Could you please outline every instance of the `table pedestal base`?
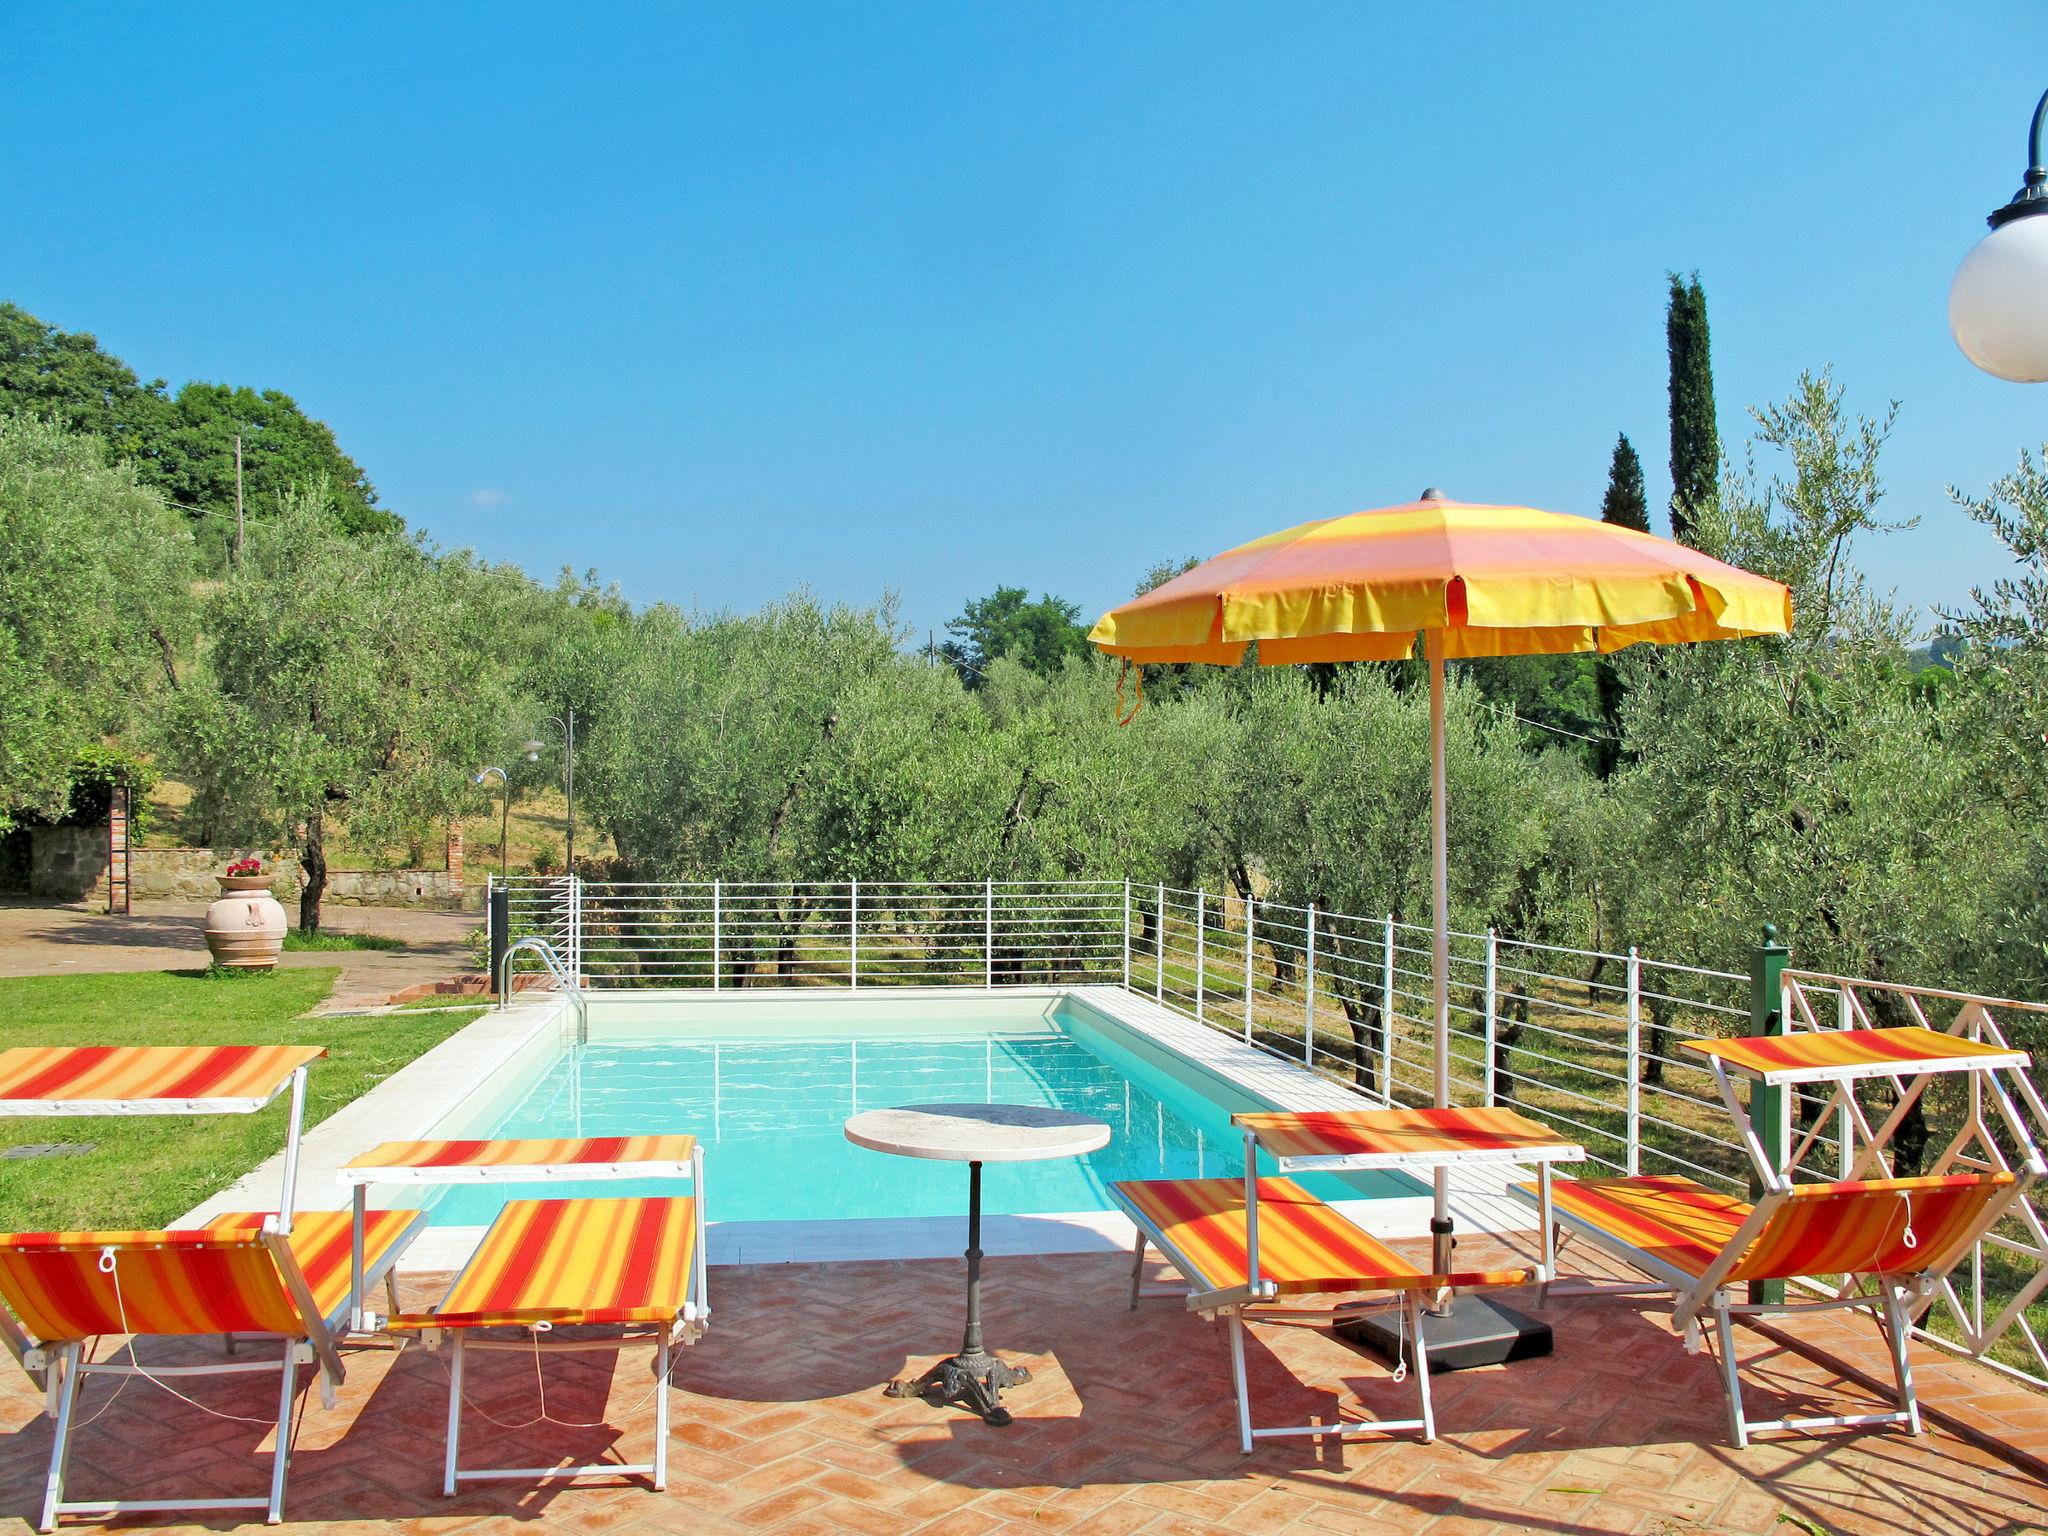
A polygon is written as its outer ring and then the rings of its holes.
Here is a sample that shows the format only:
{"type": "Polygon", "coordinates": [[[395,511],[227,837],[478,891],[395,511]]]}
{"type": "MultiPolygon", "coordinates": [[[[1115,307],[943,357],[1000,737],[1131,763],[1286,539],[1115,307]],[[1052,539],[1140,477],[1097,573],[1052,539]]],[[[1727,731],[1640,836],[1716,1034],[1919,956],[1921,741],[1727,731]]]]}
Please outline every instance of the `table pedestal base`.
{"type": "Polygon", "coordinates": [[[1011,1424],[1011,1414],[1000,1405],[1000,1390],[1029,1382],[1029,1370],[1010,1365],[984,1350],[956,1355],[938,1363],[917,1378],[892,1382],[884,1391],[891,1398],[922,1398],[935,1406],[953,1404],[966,1408],[994,1427],[1011,1424]]]}
{"type": "Polygon", "coordinates": [[[1003,1427],[1013,1422],[1010,1413],[1000,1405],[1000,1390],[1030,1381],[1029,1370],[1009,1365],[987,1351],[983,1343],[980,1300],[981,1261],[980,1224],[982,1198],[982,1162],[970,1160],[966,1325],[960,1353],[941,1361],[918,1378],[892,1382],[884,1391],[891,1398],[921,1397],[933,1405],[956,1404],[971,1410],[991,1426],[1003,1427]]]}

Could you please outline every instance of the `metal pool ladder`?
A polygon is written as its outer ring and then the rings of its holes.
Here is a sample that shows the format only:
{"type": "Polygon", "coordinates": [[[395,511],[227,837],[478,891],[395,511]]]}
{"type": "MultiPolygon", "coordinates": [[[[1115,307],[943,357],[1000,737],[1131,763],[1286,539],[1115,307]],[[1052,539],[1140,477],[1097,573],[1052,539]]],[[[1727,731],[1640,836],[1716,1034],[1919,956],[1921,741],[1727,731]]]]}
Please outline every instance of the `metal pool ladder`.
{"type": "Polygon", "coordinates": [[[538,955],[562,992],[570,999],[576,1010],[578,1022],[577,1044],[587,1044],[588,1032],[587,996],[571,970],[548,941],[531,935],[517,940],[507,947],[500,965],[498,1009],[509,1008],[512,994],[512,966],[514,958],[524,951],[538,955]]]}

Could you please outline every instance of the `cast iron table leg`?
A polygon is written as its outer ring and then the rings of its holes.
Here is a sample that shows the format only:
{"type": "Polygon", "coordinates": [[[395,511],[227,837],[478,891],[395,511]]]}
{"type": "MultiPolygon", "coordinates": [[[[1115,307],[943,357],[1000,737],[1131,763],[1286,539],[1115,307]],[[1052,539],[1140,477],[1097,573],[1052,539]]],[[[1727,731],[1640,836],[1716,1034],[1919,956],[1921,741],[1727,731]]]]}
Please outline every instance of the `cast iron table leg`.
{"type": "Polygon", "coordinates": [[[1001,1426],[1011,1423],[1011,1414],[1000,1405],[999,1390],[1030,1381],[1028,1370],[1010,1365],[990,1353],[983,1344],[980,1310],[980,1231],[982,1163],[970,1162],[970,1200],[966,1257],[968,1282],[966,1324],[961,1351],[914,1379],[891,1382],[885,1394],[897,1398],[921,1397],[934,1404],[956,1403],[979,1415],[988,1425],[1001,1426]]]}

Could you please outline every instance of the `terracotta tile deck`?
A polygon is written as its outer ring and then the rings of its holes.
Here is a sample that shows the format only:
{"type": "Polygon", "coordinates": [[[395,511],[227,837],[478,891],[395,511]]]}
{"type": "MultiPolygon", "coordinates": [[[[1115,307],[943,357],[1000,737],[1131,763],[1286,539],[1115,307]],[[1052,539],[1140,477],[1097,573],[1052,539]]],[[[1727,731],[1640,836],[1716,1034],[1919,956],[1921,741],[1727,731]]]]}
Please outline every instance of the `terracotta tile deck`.
{"type": "MultiPolygon", "coordinates": [[[[1438,1378],[1439,1441],[1267,1442],[1249,1459],[1237,1453],[1223,1334],[1166,1299],[1126,1311],[1127,1262],[1116,1257],[993,1258],[986,1281],[990,1339],[1035,1378],[1007,1396],[1017,1423],[995,1430],[956,1412],[881,1398],[881,1383],[938,1357],[958,1338],[959,1262],[714,1269],[712,1333],[680,1358],[670,1487],[501,1484],[438,1496],[445,1375],[431,1353],[357,1353],[338,1408],[307,1406],[286,1505],[288,1525],[320,1533],[512,1533],[537,1521],[585,1533],[1069,1533],[1429,1533],[1927,1532],[1968,1536],[2048,1530],[2048,1486],[1940,1430],[1916,1442],[1894,1431],[1844,1431],[1732,1449],[1711,1357],[1687,1355],[1646,1302],[1556,1301],[1557,1354],[1544,1360],[1438,1378]]],[[[255,1491],[265,1474],[260,1427],[207,1416],[137,1383],[83,1434],[74,1457],[74,1495],[255,1491]]],[[[647,1352],[551,1358],[547,1410],[581,1427],[490,1428],[471,1410],[468,1448],[495,1461],[645,1457],[652,1422],[647,1352]]],[[[1259,1329],[1250,1354],[1264,1420],[1298,1422],[1340,1411],[1407,1415],[1413,1395],[1365,1358],[1319,1332],[1259,1329]]],[[[1866,1411],[1867,1392],[1751,1331],[1743,1335],[1752,1413],[1866,1411]]],[[[50,1429],[24,1379],[10,1367],[0,1382],[0,1536],[22,1530],[39,1494],[50,1429]]],[[[472,1400],[506,1425],[532,1420],[538,1406],[530,1357],[473,1356],[472,1400]]],[[[269,1390],[256,1378],[190,1384],[210,1405],[260,1417],[269,1390]]],[[[111,1390],[100,1383],[83,1408],[96,1413],[111,1390]]]]}

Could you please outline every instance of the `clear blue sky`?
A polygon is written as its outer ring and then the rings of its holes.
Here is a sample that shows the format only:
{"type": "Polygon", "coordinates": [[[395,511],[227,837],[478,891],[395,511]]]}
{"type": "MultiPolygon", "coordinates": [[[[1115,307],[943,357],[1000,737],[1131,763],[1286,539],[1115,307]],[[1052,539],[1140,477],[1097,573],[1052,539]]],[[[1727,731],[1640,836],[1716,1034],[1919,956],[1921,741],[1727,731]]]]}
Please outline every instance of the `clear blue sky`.
{"type": "Polygon", "coordinates": [[[91,330],[144,374],[283,387],[328,423],[411,524],[537,572],[594,566],[636,600],[747,608],[803,582],[827,597],[867,600],[892,587],[920,630],[1002,581],[1064,593],[1094,616],[1156,558],[1213,551],[1285,523],[1408,498],[1431,482],[1460,497],[1593,511],[1618,429],[1642,449],[1654,504],[1668,494],[1662,311],[1666,269],[1699,269],[1709,293],[1724,438],[1744,435],[1746,405],[1784,395],[1802,367],[1832,363],[1857,407],[1905,406],[1889,458],[1890,511],[1924,521],[1866,553],[1876,575],[1914,602],[1950,601],[1997,572],[1994,548],[1946,504],[1945,483],[1979,487],[2048,435],[2048,390],[1979,375],[1946,336],[1948,277],[2021,176],[2026,119],[2048,76],[2048,16],[2036,5],[1423,6],[930,4],[921,5],[120,7],[10,6],[0,293],[60,326],[91,330]]]}

